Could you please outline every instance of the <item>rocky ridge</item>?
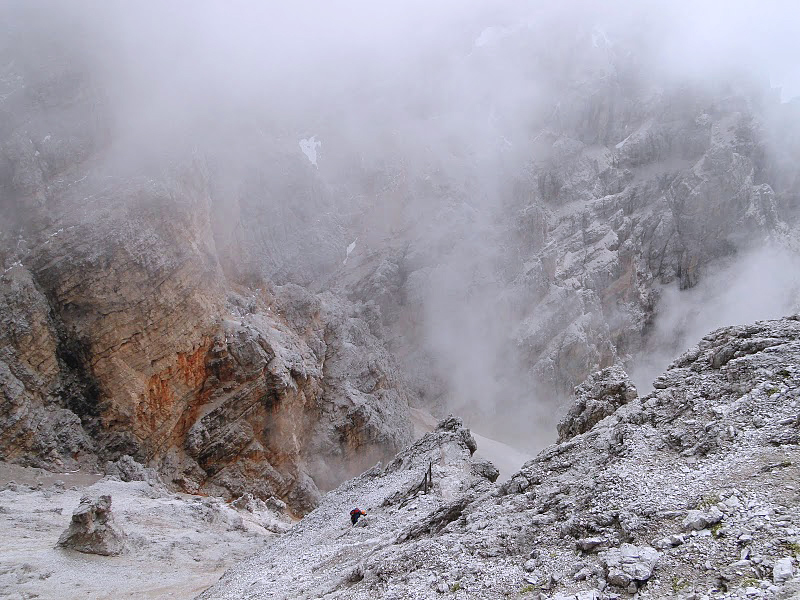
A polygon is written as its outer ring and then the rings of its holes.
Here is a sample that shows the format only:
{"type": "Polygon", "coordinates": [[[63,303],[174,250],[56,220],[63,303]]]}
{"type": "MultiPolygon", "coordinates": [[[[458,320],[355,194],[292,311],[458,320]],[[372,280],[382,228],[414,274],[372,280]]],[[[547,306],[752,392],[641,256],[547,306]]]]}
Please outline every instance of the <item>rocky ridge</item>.
{"type": "Polygon", "coordinates": [[[386,469],[379,466],[324,496],[320,507],[293,529],[258,554],[234,568],[200,598],[407,598],[629,598],[791,598],[800,593],[796,562],[800,559],[800,514],[798,510],[800,445],[800,317],[794,317],[717,330],[679,357],[654,383],[654,391],[642,397],[627,394],[591,426],[582,411],[597,414],[594,408],[609,388],[633,389],[621,371],[611,368],[597,374],[581,390],[599,390],[596,400],[582,396],[563,424],[575,434],[545,449],[508,481],[499,485],[467,476],[468,447],[452,443],[453,432],[442,428],[402,453],[386,469]],[[421,480],[429,462],[433,462],[433,486],[428,494],[409,499],[407,492],[421,480]],[[364,527],[351,528],[346,516],[351,505],[368,508],[364,527]]]}

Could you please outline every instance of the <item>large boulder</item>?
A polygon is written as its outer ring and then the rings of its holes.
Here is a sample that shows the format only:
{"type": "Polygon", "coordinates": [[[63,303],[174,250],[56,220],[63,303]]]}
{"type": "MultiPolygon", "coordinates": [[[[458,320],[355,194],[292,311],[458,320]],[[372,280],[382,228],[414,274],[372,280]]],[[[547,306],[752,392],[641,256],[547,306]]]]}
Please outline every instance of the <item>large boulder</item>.
{"type": "Polygon", "coordinates": [[[652,547],[646,546],[639,547],[629,544],[623,544],[618,548],[613,548],[607,551],[604,556],[604,561],[607,571],[606,579],[612,586],[627,587],[632,583],[640,584],[648,580],[651,576],[659,558],[659,552],[652,547]]]}
{"type": "Polygon", "coordinates": [[[690,510],[687,515],[682,524],[684,528],[689,531],[693,530],[698,531],[705,529],[720,522],[724,516],[721,510],[715,506],[705,510],[690,510]]]}
{"type": "Polygon", "coordinates": [[[57,546],[89,554],[97,554],[107,556],[119,555],[124,552],[126,536],[122,529],[115,523],[111,511],[111,495],[102,495],[96,498],[86,496],[82,497],[79,505],[73,513],[70,525],[59,538],[57,546]]]}

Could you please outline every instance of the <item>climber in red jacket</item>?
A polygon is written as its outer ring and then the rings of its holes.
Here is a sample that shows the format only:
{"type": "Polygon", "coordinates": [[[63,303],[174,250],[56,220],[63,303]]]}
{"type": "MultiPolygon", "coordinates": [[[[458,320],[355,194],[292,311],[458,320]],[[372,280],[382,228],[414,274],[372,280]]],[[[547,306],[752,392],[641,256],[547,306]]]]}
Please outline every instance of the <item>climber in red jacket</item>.
{"type": "Polygon", "coordinates": [[[354,508],[354,509],[350,511],[350,516],[352,525],[355,525],[360,517],[366,515],[367,513],[358,508],[354,508]]]}

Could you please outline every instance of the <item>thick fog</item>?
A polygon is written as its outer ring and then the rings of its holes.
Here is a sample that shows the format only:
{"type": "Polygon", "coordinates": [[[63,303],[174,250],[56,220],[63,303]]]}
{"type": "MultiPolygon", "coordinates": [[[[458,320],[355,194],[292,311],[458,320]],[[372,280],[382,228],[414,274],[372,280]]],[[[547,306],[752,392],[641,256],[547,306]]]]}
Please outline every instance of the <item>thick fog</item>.
{"type": "MultiPolygon", "coordinates": [[[[681,88],[752,87],[787,101],[800,93],[799,7],[790,2],[515,2],[438,0],[255,2],[135,2],[98,0],[66,2],[2,2],[3,61],[18,61],[30,76],[54,70],[79,73],[103,116],[103,169],[113,172],[161,169],[168,162],[201,159],[207,162],[220,252],[232,247],[257,275],[301,283],[317,290],[357,278],[353,271],[387,248],[416,268],[404,305],[418,307],[387,325],[392,342],[418,391],[441,408],[451,408],[498,433],[507,424],[515,439],[534,447],[551,438],[559,410],[549,390],[541,389],[513,341],[523,307],[508,275],[526,260],[513,233],[515,188],[530,175],[534,159],[545,159],[540,138],[576,100],[576,84],[596,80],[598,94],[613,65],[623,65],[632,87],[681,88]],[[241,220],[264,221],[259,233],[241,232],[241,220]]],[[[745,249],[691,291],[680,291],[674,281],[663,288],[647,357],[633,357],[642,382],[661,371],[671,357],[715,326],[775,316],[797,309],[797,262],[792,250],[745,249]]],[[[390,297],[382,307],[385,317],[397,308],[390,297]]],[[[622,144],[624,136],[595,143],[622,144]]],[[[13,82],[4,81],[6,95],[14,92],[13,82]]]]}
{"type": "Polygon", "coordinates": [[[732,260],[724,261],[698,285],[692,289],[681,291],[673,286],[662,289],[657,321],[648,343],[648,353],[640,358],[630,372],[640,393],[651,391],[653,379],[662,372],[670,361],[698,342],[701,337],[720,327],[747,324],[759,320],[776,318],[800,313],[800,269],[797,250],[775,245],[768,245],[743,253],[732,260]]]}

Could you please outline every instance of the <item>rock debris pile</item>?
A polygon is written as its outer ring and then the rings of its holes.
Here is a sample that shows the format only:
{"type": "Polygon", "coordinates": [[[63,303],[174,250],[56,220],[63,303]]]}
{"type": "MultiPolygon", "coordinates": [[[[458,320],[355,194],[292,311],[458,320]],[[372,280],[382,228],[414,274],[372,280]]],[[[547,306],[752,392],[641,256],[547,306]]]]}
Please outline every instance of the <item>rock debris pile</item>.
{"type": "Polygon", "coordinates": [[[379,466],[324,496],[319,508],[257,555],[234,568],[200,597],[206,600],[241,598],[547,598],[576,599],[665,598],[703,599],[742,598],[794,598],[800,591],[797,565],[800,558],[800,316],[717,330],[679,357],[655,383],[654,392],[639,398],[621,370],[612,367],[596,374],[577,390],[578,397],[562,428],[563,441],[548,447],[500,486],[473,474],[467,433],[453,419],[404,452],[385,468],[379,466]],[[366,505],[370,520],[358,528],[350,528],[346,513],[355,504],[366,505]],[[430,463],[434,474],[431,493],[408,498],[406,491],[416,489],[430,463]]]}

